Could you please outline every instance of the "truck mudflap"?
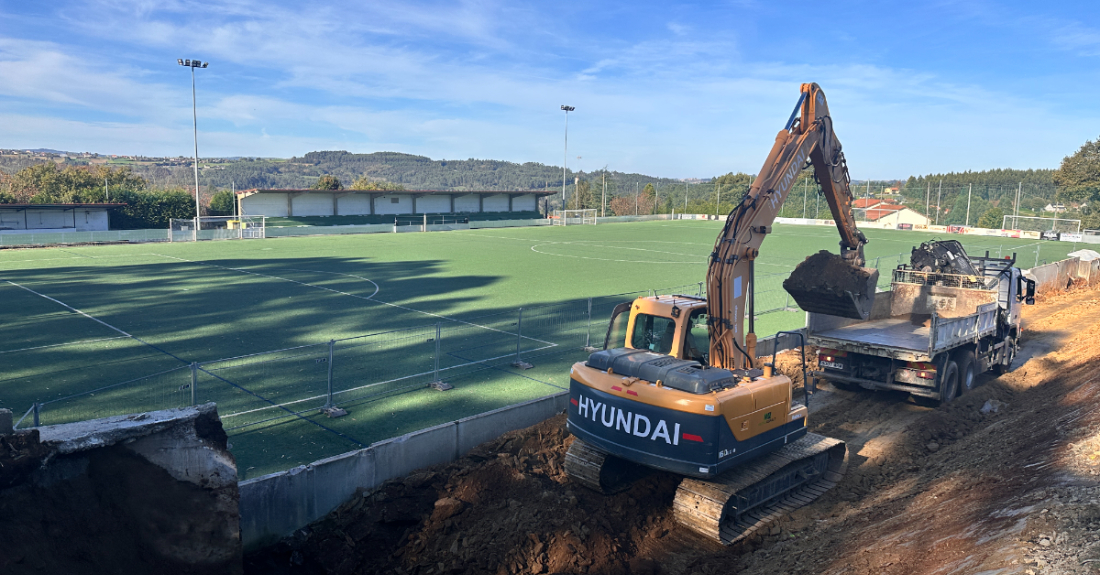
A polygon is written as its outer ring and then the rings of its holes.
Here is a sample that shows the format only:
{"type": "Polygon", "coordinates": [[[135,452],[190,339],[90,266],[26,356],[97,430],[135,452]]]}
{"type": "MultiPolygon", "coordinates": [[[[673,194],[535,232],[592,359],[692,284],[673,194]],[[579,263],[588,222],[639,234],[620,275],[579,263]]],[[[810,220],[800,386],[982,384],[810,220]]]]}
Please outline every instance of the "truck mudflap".
{"type": "Polygon", "coordinates": [[[806,435],[805,419],[800,418],[742,441],[736,439],[728,424],[720,414],[706,415],[687,413],[650,405],[590,388],[573,379],[571,383],[567,425],[570,432],[580,440],[604,453],[654,468],[699,478],[710,478],[750,460],[776,450],[806,435]]]}

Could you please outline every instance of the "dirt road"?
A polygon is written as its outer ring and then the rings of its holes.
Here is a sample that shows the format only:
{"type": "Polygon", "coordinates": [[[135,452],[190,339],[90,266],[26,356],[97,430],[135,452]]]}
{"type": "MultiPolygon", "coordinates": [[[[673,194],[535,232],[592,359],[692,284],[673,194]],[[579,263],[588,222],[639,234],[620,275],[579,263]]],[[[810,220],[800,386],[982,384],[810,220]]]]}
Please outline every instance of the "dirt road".
{"type": "Polygon", "coordinates": [[[810,425],[814,431],[849,443],[850,463],[846,478],[822,499],[787,516],[766,535],[726,549],[700,541],[675,527],[669,507],[678,478],[652,472],[627,492],[605,498],[569,482],[560,466],[570,441],[561,416],[482,446],[460,461],[426,471],[365,494],[277,546],[247,558],[251,573],[728,573],[781,574],[1100,573],[1100,290],[1088,288],[1046,298],[1025,311],[1025,339],[1014,371],[999,378],[986,377],[981,386],[948,405],[935,409],[917,406],[899,394],[824,390],[813,397],[810,425]]]}

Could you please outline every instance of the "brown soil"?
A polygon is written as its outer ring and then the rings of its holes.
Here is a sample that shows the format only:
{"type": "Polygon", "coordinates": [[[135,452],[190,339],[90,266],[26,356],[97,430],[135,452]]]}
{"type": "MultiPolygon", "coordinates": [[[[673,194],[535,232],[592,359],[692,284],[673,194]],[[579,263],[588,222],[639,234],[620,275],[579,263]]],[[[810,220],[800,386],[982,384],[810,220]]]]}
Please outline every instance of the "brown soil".
{"type": "Polygon", "coordinates": [[[857,295],[866,291],[871,273],[865,268],[855,268],[840,256],[824,249],[806,258],[791,274],[783,283],[783,288],[790,292],[815,292],[832,294],[843,296],[847,291],[857,295]]]}
{"type": "MultiPolygon", "coordinates": [[[[1038,306],[1025,308],[1025,342],[1014,371],[1000,378],[985,377],[981,386],[947,405],[934,409],[913,404],[904,394],[840,391],[826,385],[812,398],[810,426],[816,432],[845,440],[849,446],[850,469],[840,484],[816,502],[789,515],[765,535],[725,549],[705,542],[675,527],[669,509],[677,478],[653,472],[625,493],[603,497],[569,482],[561,472],[562,457],[571,439],[563,428],[564,416],[506,435],[452,464],[440,466],[362,495],[293,537],[246,559],[250,573],[742,573],[765,574],[1100,573],[1100,377],[1095,374],[1100,345],[1100,289],[1082,288],[1069,293],[1046,296],[1038,306]]],[[[800,379],[800,360],[790,353],[780,355],[778,370],[800,379]]]]}

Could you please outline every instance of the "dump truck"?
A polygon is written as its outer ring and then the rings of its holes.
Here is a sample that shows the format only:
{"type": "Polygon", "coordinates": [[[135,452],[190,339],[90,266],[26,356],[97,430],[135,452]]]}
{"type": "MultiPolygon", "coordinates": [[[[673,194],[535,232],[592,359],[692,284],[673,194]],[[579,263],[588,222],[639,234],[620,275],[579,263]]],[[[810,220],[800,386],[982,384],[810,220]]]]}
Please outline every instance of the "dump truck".
{"type": "Polygon", "coordinates": [[[806,343],[818,347],[818,369],[811,374],[842,389],[893,390],[907,392],[921,403],[944,404],[975,387],[978,375],[991,370],[999,374],[1009,371],[1017,353],[1022,330],[1020,305],[1034,303],[1035,284],[1015,266],[1015,258],[970,257],[958,241],[929,241],[913,249],[910,263],[893,270],[889,290],[876,294],[869,318],[857,320],[819,313],[807,312],[806,343]]]}

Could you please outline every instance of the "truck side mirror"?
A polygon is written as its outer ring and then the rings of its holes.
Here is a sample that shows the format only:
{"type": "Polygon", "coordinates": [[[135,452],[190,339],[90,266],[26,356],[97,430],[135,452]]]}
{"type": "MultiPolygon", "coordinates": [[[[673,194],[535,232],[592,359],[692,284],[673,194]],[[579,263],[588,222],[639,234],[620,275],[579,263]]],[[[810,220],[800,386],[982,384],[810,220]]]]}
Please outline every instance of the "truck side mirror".
{"type": "Polygon", "coordinates": [[[1021,275],[1018,279],[1017,294],[1017,301],[1023,300],[1028,305],[1033,305],[1035,302],[1034,295],[1035,297],[1036,286],[1035,281],[1027,278],[1021,275]]]}

